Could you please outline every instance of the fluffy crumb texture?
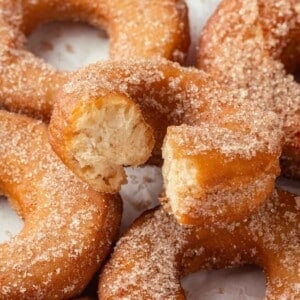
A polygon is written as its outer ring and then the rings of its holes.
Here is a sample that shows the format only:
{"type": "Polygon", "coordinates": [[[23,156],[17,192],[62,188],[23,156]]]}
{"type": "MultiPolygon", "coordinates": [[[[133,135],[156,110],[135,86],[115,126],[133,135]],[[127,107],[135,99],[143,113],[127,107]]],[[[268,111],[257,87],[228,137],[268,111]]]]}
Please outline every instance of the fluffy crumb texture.
{"type": "Polygon", "coordinates": [[[163,147],[163,156],[164,160],[163,173],[166,196],[169,201],[167,205],[180,223],[185,224],[201,225],[208,222],[213,223],[217,220],[231,221],[243,218],[259,208],[261,204],[269,197],[273,190],[275,178],[279,173],[280,140],[271,142],[278,148],[269,145],[269,140],[250,131],[234,130],[213,124],[206,123],[196,128],[185,125],[169,127],[167,133],[163,147]]]}
{"type": "Polygon", "coordinates": [[[283,122],[283,127],[285,134],[285,144],[283,148],[282,165],[283,175],[300,179],[300,141],[299,137],[300,119],[300,86],[297,80],[300,68],[300,17],[299,0],[223,0],[205,27],[200,38],[198,66],[213,76],[213,78],[237,89],[243,89],[248,95],[248,101],[267,110],[273,110],[283,122]]]}
{"type": "Polygon", "coordinates": [[[123,168],[124,165],[130,165],[135,166],[145,163],[151,155],[154,144],[154,140],[152,129],[145,121],[140,110],[136,104],[128,98],[124,96],[116,94],[112,94],[93,100],[88,100],[84,105],[74,109],[73,113],[69,121],[70,126],[66,128],[66,150],[71,153],[78,164],[81,176],[95,189],[106,192],[115,192],[119,190],[122,183],[126,182],[125,174],[123,168]]]}
{"type": "Polygon", "coordinates": [[[106,265],[100,277],[99,288],[99,299],[186,299],[180,284],[180,280],[183,276],[201,269],[207,270],[221,268],[229,268],[246,264],[256,264],[265,270],[267,282],[266,287],[266,299],[298,299],[300,295],[299,285],[300,279],[300,240],[299,229],[300,215],[296,200],[296,196],[282,191],[274,191],[271,198],[260,208],[258,212],[240,222],[233,222],[225,224],[217,220],[213,225],[193,226],[179,225],[174,217],[161,208],[151,211],[139,218],[124,236],[118,242],[111,258],[106,265]]]}
{"type": "Polygon", "coordinates": [[[105,258],[118,232],[121,218],[121,199],[116,195],[100,194],[90,188],[73,174],[60,160],[51,149],[47,137],[47,128],[42,122],[30,119],[24,116],[0,111],[0,158],[2,165],[0,169],[0,187],[10,199],[13,206],[25,221],[24,227],[20,233],[7,242],[0,244],[0,299],[69,299],[80,294],[86,286],[105,258]]]}

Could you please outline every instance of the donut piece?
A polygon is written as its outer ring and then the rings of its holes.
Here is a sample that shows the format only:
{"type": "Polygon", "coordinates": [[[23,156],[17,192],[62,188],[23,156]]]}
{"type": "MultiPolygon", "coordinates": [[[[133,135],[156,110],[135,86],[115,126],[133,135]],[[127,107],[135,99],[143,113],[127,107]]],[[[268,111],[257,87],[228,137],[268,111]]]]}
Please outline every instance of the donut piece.
{"type": "Polygon", "coordinates": [[[164,160],[163,173],[167,197],[170,201],[172,210],[179,222],[196,224],[206,222],[214,222],[214,219],[222,218],[231,220],[242,217],[254,210],[269,196],[274,187],[274,180],[278,172],[278,159],[281,149],[281,131],[275,113],[263,112],[250,104],[245,94],[237,90],[229,90],[215,82],[205,73],[193,68],[184,68],[175,63],[163,59],[151,60],[136,60],[103,62],[88,67],[75,73],[59,92],[49,128],[50,143],[55,151],[69,168],[96,190],[108,192],[117,192],[125,179],[123,165],[136,165],[146,162],[152,153],[151,163],[161,161],[161,149],[164,137],[167,133],[163,147],[163,156],[164,160]]]}
{"type": "Polygon", "coordinates": [[[0,111],[0,158],[2,166],[0,170],[0,188],[8,197],[12,205],[25,221],[24,229],[9,241],[0,245],[0,299],[68,299],[81,293],[99,267],[106,256],[118,232],[121,216],[121,202],[118,196],[100,194],[91,189],[70,172],[53,152],[48,142],[46,126],[39,121],[35,121],[24,116],[0,111]]]}
{"type": "Polygon", "coordinates": [[[300,86],[297,80],[300,68],[300,10],[298,1],[294,0],[254,0],[223,0],[205,27],[200,37],[198,67],[211,74],[214,79],[237,88],[243,88],[249,96],[249,101],[255,103],[265,109],[275,111],[282,120],[285,134],[285,143],[281,159],[282,173],[286,176],[300,179],[300,86]],[[289,74],[294,74],[294,77],[289,74]]]}
{"type": "Polygon", "coordinates": [[[300,295],[299,285],[300,277],[299,271],[300,263],[300,243],[299,226],[300,218],[298,197],[283,191],[274,191],[273,195],[257,213],[242,221],[229,224],[216,223],[212,226],[180,226],[173,217],[160,208],[149,212],[140,217],[123,237],[119,240],[111,258],[105,266],[100,278],[99,289],[99,299],[185,299],[183,290],[180,285],[180,279],[184,276],[197,270],[229,268],[246,264],[255,264],[261,267],[266,274],[266,299],[298,299],[300,295]]]}
{"type": "Polygon", "coordinates": [[[26,49],[26,36],[40,24],[55,20],[85,21],[96,27],[104,27],[108,30],[110,37],[110,58],[149,57],[157,56],[182,62],[189,45],[189,34],[186,4],[181,0],[149,0],[145,1],[133,0],[108,0],[104,1],[76,0],[61,1],[57,0],[39,0],[35,1],[25,0],[14,0],[10,1],[0,0],[0,36],[2,45],[0,51],[0,105],[9,110],[20,111],[45,120],[49,120],[53,105],[53,96],[64,81],[66,73],[59,71],[35,56],[26,49]]]}

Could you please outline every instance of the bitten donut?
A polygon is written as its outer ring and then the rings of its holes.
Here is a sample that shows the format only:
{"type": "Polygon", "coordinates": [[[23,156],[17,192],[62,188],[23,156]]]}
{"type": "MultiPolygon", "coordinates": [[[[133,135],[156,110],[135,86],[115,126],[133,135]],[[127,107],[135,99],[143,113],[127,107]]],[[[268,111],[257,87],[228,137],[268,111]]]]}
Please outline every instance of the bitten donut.
{"type": "Polygon", "coordinates": [[[286,176],[300,179],[300,86],[298,82],[300,66],[300,11],[299,0],[223,0],[218,8],[206,25],[200,38],[198,66],[212,75],[213,78],[237,88],[243,88],[248,95],[249,101],[255,103],[265,109],[275,111],[283,121],[283,126],[285,133],[285,143],[281,159],[282,172],[286,176]]]}
{"type": "Polygon", "coordinates": [[[275,191],[272,196],[256,214],[242,221],[225,225],[217,223],[212,227],[206,226],[202,227],[180,226],[173,217],[160,208],[149,212],[138,219],[125,235],[119,240],[112,256],[100,276],[99,291],[99,299],[185,299],[184,292],[180,284],[180,279],[184,276],[195,271],[240,266],[244,264],[255,264],[261,267],[265,272],[267,281],[265,299],[298,299],[300,295],[299,285],[300,279],[299,266],[300,268],[299,198],[286,192],[280,191],[275,191]]]}
{"type": "Polygon", "coordinates": [[[110,35],[110,58],[148,57],[159,56],[182,62],[189,45],[189,37],[186,4],[181,0],[149,0],[145,1],[133,0],[99,0],[95,1],[85,0],[39,0],[35,1],[25,0],[0,0],[0,37],[1,41],[0,56],[0,105],[8,110],[21,111],[29,115],[49,120],[53,105],[53,96],[60,85],[64,82],[66,74],[55,69],[28,51],[25,46],[26,42],[26,37],[34,28],[43,23],[55,20],[62,20],[85,21],[96,27],[105,27],[110,35]]]}
{"type": "Polygon", "coordinates": [[[247,101],[244,94],[236,90],[228,90],[212,80],[210,76],[196,69],[181,67],[177,64],[163,59],[147,60],[136,60],[103,62],[88,67],[72,75],[59,93],[49,128],[50,141],[53,148],[70,169],[97,190],[108,192],[118,191],[125,180],[123,165],[138,165],[146,162],[150,156],[154,144],[153,161],[161,160],[161,147],[163,147],[163,177],[167,196],[170,201],[172,211],[181,223],[199,223],[221,218],[230,220],[243,217],[258,207],[273,190],[274,180],[278,172],[278,160],[281,150],[281,132],[275,113],[261,111],[247,101]]]}
{"type": "Polygon", "coordinates": [[[106,256],[118,232],[121,216],[121,202],[118,196],[100,194],[91,189],[71,173],[61,162],[51,149],[48,142],[46,126],[39,121],[35,121],[24,116],[0,111],[0,158],[1,162],[0,175],[0,188],[8,197],[12,205],[25,221],[24,227],[20,233],[7,242],[0,244],[0,299],[68,299],[79,294],[86,286],[106,256]]]}

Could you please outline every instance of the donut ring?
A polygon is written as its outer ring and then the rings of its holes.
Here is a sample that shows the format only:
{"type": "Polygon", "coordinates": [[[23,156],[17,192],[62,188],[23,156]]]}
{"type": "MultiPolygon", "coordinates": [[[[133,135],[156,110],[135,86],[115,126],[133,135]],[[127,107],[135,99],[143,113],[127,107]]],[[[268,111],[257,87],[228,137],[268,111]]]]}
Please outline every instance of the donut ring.
{"type": "Polygon", "coordinates": [[[0,37],[2,45],[0,51],[0,106],[12,111],[20,111],[45,120],[49,120],[53,105],[53,96],[60,85],[64,82],[66,74],[57,70],[32,54],[25,47],[26,37],[34,28],[43,23],[55,20],[62,20],[85,21],[97,27],[107,27],[111,38],[110,53],[110,58],[146,57],[159,56],[182,62],[189,45],[189,34],[186,4],[181,0],[149,0],[145,1],[133,0],[108,0],[104,1],[74,0],[61,1],[57,0],[39,0],[35,1],[25,0],[14,0],[10,1],[0,0],[0,37]]]}
{"type": "Polygon", "coordinates": [[[204,73],[196,69],[188,69],[166,60],[136,60],[103,62],[84,68],[73,75],[58,94],[49,129],[50,142],[54,150],[71,170],[97,190],[107,192],[115,192],[126,179],[122,165],[138,165],[146,162],[150,156],[155,142],[153,153],[154,162],[161,159],[161,149],[164,136],[163,153],[164,162],[163,175],[167,197],[170,201],[171,209],[180,223],[197,224],[222,219],[235,220],[243,217],[257,208],[273,191],[275,178],[278,172],[278,159],[281,149],[281,133],[274,114],[260,111],[245,101],[245,95],[235,90],[228,90],[221,86],[204,73]]]}
{"type": "Polygon", "coordinates": [[[300,244],[299,225],[300,219],[299,208],[296,203],[296,196],[282,191],[275,191],[273,195],[257,213],[242,222],[224,225],[218,223],[213,226],[195,227],[180,226],[175,220],[162,209],[151,211],[139,218],[129,230],[119,241],[110,260],[105,266],[100,278],[99,289],[99,299],[117,299],[121,298],[140,299],[185,299],[183,290],[180,285],[181,277],[201,269],[205,270],[239,266],[246,264],[256,264],[262,268],[266,274],[266,299],[298,299],[300,295],[299,285],[300,277],[299,269],[300,265],[300,244]]]}
{"type": "Polygon", "coordinates": [[[286,176],[300,179],[300,85],[289,73],[296,74],[300,67],[300,10],[298,1],[294,0],[267,1],[261,0],[223,0],[218,8],[206,25],[200,38],[198,66],[202,69],[211,74],[213,78],[237,88],[244,88],[249,96],[249,101],[253,102],[265,109],[270,109],[277,113],[284,123],[285,143],[281,160],[282,173],[286,176]]]}
{"type": "Polygon", "coordinates": [[[117,235],[121,217],[121,202],[118,196],[100,194],[89,188],[70,172],[53,152],[47,140],[47,133],[46,126],[39,121],[35,121],[24,116],[0,111],[0,157],[3,166],[0,170],[0,188],[9,198],[13,206],[25,220],[25,225],[22,231],[9,241],[0,245],[0,299],[68,299],[79,294],[86,286],[108,253],[111,245],[117,235]]]}

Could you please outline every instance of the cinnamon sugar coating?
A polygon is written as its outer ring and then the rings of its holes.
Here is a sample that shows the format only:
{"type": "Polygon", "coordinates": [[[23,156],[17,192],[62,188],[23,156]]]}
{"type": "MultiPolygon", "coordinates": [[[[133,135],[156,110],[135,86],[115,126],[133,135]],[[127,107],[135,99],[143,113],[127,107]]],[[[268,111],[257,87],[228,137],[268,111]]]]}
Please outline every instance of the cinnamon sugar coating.
{"type": "Polygon", "coordinates": [[[26,49],[26,36],[40,24],[55,20],[85,21],[96,27],[106,28],[110,36],[110,55],[112,59],[118,58],[141,57],[163,57],[182,62],[189,45],[189,32],[187,18],[187,9],[185,3],[181,0],[150,0],[144,1],[126,0],[122,1],[114,0],[105,1],[73,0],[64,1],[56,0],[14,0],[10,1],[0,0],[0,36],[2,45],[0,51],[0,105],[9,110],[25,113],[45,120],[49,120],[53,105],[53,96],[65,80],[66,73],[56,70],[51,66],[35,56],[26,49]]]}
{"type": "MultiPolygon", "coordinates": [[[[230,200],[228,208],[237,211],[231,218],[242,217],[257,209],[273,191],[275,178],[279,172],[278,161],[281,151],[282,140],[281,123],[274,113],[261,110],[248,101],[248,94],[243,90],[231,89],[217,83],[210,76],[195,68],[184,68],[177,64],[164,59],[140,60],[134,59],[125,61],[101,62],[87,67],[72,75],[58,94],[56,104],[49,127],[51,145],[64,162],[82,179],[89,182],[86,176],[87,170],[93,170],[93,175],[98,176],[98,186],[92,186],[100,191],[103,189],[102,181],[109,182],[117,176],[111,171],[108,177],[103,179],[103,173],[95,174],[98,164],[106,158],[104,145],[116,144],[115,140],[122,141],[120,148],[114,149],[117,153],[131,152],[131,156],[140,155],[144,147],[149,147],[148,143],[141,144],[122,139],[122,128],[126,128],[126,135],[130,130],[126,117],[123,119],[117,110],[110,113],[113,124],[118,124],[119,131],[113,131],[109,134],[98,136],[100,131],[110,132],[112,127],[101,121],[91,132],[89,122],[81,122],[88,119],[89,108],[93,107],[93,112],[97,111],[105,116],[104,108],[98,104],[116,94],[120,94],[132,100],[127,110],[136,105],[143,118],[152,129],[155,143],[150,162],[161,160],[161,147],[163,147],[163,156],[164,160],[163,173],[167,196],[170,200],[172,209],[179,221],[185,223],[210,222],[215,218],[230,217],[226,210],[215,208],[213,214],[207,214],[205,209],[200,209],[205,203],[213,205],[213,201],[207,201],[207,195],[213,186],[226,194],[228,199],[239,199],[235,202],[230,200]],[[211,154],[217,156],[219,164],[212,164],[217,168],[208,170],[206,158],[211,154]],[[82,163],[85,153],[92,153],[88,166],[82,163]],[[82,140],[80,153],[77,146],[79,138],[82,140]],[[226,176],[216,176],[223,169],[226,176]],[[196,213],[190,218],[182,216],[192,216],[188,211],[196,213]]],[[[117,161],[121,155],[105,160],[113,170],[123,166],[117,161]]],[[[105,192],[113,192],[117,186],[105,185],[105,192]]],[[[134,138],[134,128],[131,134],[134,138]]]]}
{"type": "Polygon", "coordinates": [[[257,213],[242,221],[228,224],[217,222],[213,227],[207,226],[180,226],[173,217],[160,208],[150,211],[138,219],[129,230],[119,241],[111,258],[106,265],[100,277],[99,290],[99,299],[185,299],[184,292],[180,285],[180,279],[184,276],[197,270],[204,270],[235,267],[250,263],[260,266],[266,274],[266,299],[298,299],[300,295],[299,284],[300,276],[299,272],[300,262],[299,207],[296,202],[296,196],[282,191],[274,191],[272,196],[257,213]]]}
{"type": "Polygon", "coordinates": [[[285,134],[285,143],[282,158],[282,169],[284,175],[300,179],[300,85],[295,80],[300,67],[300,14],[299,1],[295,0],[253,0],[223,0],[203,30],[199,44],[199,51],[198,66],[212,75],[214,79],[239,89],[243,88],[249,97],[248,101],[265,109],[275,111],[283,121],[283,127],[285,134]]]}
{"type": "MultiPolygon", "coordinates": [[[[269,152],[277,151],[281,135],[280,124],[273,113],[263,112],[247,101],[249,95],[242,90],[229,89],[213,80],[209,75],[195,68],[185,68],[176,63],[163,59],[128,59],[126,62],[122,60],[116,61],[98,62],[69,75],[68,80],[59,92],[56,98],[56,104],[50,125],[50,130],[57,130],[53,137],[60,144],[64,144],[64,131],[75,124],[70,124],[72,115],[76,108],[110,94],[115,93],[123,94],[134,101],[140,108],[147,123],[153,128],[156,143],[151,157],[156,161],[160,161],[162,143],[168,126],[184,124],[191,126],[197,125],[201,128],[202,123],[210,123],[239,130],[248,134],[248,147],[240,147],[239,152],[240,156],[251,157],[258,150],[269,152]],[[238,129],[238,123],[243,123],[244,128],[238,129]]],[[[220,135],[218,140],[213,142],[222,144],[225,152],[226,144],[225,137],[220,135]]],[[[234,141],[239,144],[239,137],[234,141]]]]}
{"type": "Polygon", "coordinates": [[[53,152],[48,142],[46,126],[39,121],[35,121],[24,116],[0,111],[0,157],[2,165],[0,172],[0,188],[9,199],[12,205],[25,221],[24,227],[20,233],[7,242],[0,245],[0,299],[67,299],[79,294],[84,289],[107,255],[111,245],[117,235],[121,217],[121,202],[118,196],[100,194],[94,191],[72,174],[61,162],[53,152]]]}

